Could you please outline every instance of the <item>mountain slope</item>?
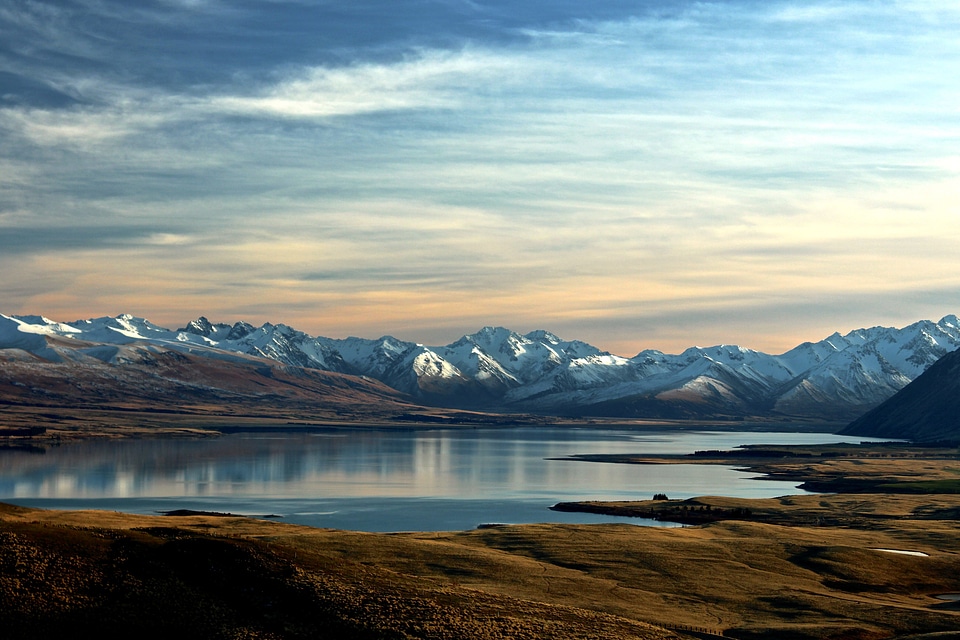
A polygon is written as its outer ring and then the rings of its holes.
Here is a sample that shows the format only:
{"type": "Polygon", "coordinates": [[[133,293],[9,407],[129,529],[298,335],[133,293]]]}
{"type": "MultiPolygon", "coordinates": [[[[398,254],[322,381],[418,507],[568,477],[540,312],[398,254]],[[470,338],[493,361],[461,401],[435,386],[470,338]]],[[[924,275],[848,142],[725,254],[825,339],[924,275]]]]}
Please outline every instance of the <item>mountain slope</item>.
{"type": "Polygon", "coordinates": [[[913,440],[918,441],[960,440],[960,351],[955,351],[946,355],[897,393],[874,409],[852,423],[843,430],[843,434],[913,440]]]}
{"type": "Polygon", "coordinates": [[[0,317],[0,339],[7,348],[0,349],[0,428],[41,426],[72,431],[98,427],[123,427],[154,422],[142,415],[163,416],[185,427],[245,420],[285,423],[291,421],[357,422],[390,420],[419,408],[398,392],[374,380],[313,369],[285,365],[269,359],[209,350],[200,354],[168,347],[132,336],[127,328],[116,327],[119,337],[104,333],[116,343],[95,342],[41,332],[20,332],[24,336],[10,335],[10,320],[0,317]]]}

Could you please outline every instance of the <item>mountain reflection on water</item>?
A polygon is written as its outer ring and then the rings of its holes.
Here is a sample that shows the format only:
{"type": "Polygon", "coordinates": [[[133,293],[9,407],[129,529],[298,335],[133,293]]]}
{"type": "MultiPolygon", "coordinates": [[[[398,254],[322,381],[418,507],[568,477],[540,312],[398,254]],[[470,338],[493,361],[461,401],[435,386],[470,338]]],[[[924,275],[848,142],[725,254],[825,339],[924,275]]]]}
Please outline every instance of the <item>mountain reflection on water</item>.
{"type": "Polygon", "coordinates": [[[200,440],[135,440],[85,441],[54,448],[43,454],[9,451],[0,453],[0,501],[51,508],[98,508],[145,513],[186,508],[257,515],[276,514],[288,522],[369,531],[467,529],[483,522],[580,522],[619,521],[611,517],[550,512],[548,506],[560,501],[599,499],[647,499],[662,491],[674,499],[709,494],[766,497],[800,492],[791,483],[760,481],[726,467],[707,465],[621,465],[550,459],[580,454],[627,453],[688,453],[702,449],[724,449],[747,443],[789,444],[841,441],[839,437],[820,433],[661,432],[559,427],[549,428],[381,431],[357,429],[306,433],[273,433],[234,435],[200,440]]]}

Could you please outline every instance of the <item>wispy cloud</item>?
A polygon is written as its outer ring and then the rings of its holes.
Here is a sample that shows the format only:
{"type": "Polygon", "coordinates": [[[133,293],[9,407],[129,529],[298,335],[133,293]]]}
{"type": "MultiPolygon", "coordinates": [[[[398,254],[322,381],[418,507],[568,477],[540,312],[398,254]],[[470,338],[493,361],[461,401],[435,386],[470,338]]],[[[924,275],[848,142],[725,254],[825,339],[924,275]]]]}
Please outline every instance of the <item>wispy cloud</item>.
{"type": "Polygon", "coordinates": [[[474,90],[498,81],[518,70],[518,62],[510,58],[466,50],[457,52],[427,51],[399,63],[385,64],[362,64],[339,68],[318,67],[303,71],[253,96],[226,96],[212,98],[207,105],[212,110],[230,113],[302,118],[358,115],[386,111],[416,109],[453,109],[466,107],[474,90]]]}

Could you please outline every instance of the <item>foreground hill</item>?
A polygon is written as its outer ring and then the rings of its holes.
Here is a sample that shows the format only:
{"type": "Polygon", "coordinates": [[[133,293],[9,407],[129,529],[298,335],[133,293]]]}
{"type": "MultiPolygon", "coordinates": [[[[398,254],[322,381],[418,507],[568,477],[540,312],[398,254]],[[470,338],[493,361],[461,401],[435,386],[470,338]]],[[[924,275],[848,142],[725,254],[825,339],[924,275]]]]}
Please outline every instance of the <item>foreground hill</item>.
{"type": "Polygon", "coordinates": [[[564,340],[544,330],[522,335],[504,328],[487,327],[446,346],[431,347],[386,336],[377,339],[312,337],[285,325],[215,324],[202,317],[175,331],[159,327],[142,318],[126,315],[63,323],[36,316],[0,316],[0,349],[8,361],[28,357],[56,364],[66,357],[50,345],[84,344],[74,350],[90,362],[122,367],[129,363],[121,348],[134,346],[222,361],[242,356],[266,359],[292,367],[356,376],[378,381],[420,402],[440,406],[510,412],[627,417],[704,418],[789,415],[821,419],[852,419],[892,396],[945,354],[960,347],[960,321],[953,315],[936,322],[921,321],[900,329],[879,327],[834,334],[816,343],[804,343],[783,354],[771,355],[737,346],[693,347],[676,356],[648,349],[629,359],[604,352],[584,342],[564,340]]]}
{"type": "Polygon", "coordinates": [[[387,557],[367,563],[350,558],[352,546],[376,553],[379,542],[392,551],[422,554],[437,544],[391,541],[388,537],[275,525],[231,517],[149,517],[93,512],[62,513],[33,511],[0,504],[0,625],[5,639],[70,637],[103,638],[229,638],[361,640],[426,639],[566,638],[660,640],[679,637],[652,625],[585,608],[544,603],[458,587],[450,579],[438,580],[403,574],[379,567],[387,557]]]}
{"type": "Polygon", "coordinates": [[[960,441],[960,351],[955,351],[943,357],[903,389],[882,404],[850,424],[842,433],[853,435],[905,439],[921,442],[945,440],[960,441]]]}

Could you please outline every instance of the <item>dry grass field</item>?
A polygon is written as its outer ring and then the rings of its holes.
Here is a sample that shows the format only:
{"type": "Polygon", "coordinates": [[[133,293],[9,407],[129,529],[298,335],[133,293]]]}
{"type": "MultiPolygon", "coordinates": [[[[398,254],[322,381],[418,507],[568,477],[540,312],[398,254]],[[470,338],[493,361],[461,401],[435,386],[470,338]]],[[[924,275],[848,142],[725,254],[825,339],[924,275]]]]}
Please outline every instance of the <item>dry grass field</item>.
{"type": "MultiPolygon", "coordinates": [[[[465,557],[492,557],[497,565],[503,553],[454,543],[433,562],[428,559],[437,543],[404,537],[319,530],[240,518],[138,516],[95,512],[43,512],[5,506],[0,517],[0,625],[6,638],[84,637],[127,638],[624,638],[662,639],[678,636],[654,626],[590,608],[518,597],[462,584],[458,577],[465,557]],[[412,560],[407,568],[396,562],[405,555],[412,560]],[[449,576],[439,568],[450,562],[449,576]],[[424,573],[417,569],[423,563],[430,566],[424,573]]],[[[503,565],[508,572],[523,571],[530,562],[519,556],[503,565]]]]}
{"type": "MultiPolygon", "coordinates": [[[[116,513],[39,511],[9,506],[0,507],[0,625],[6,638],[68,637],[341,638],[644,638],[707,637],[807,639],[960,638],[960,607],[942,596],[960,595],[960,494],[907,492],[805,495],[763,500],[704,497],[691,500],[601,504],[608,509],[678,508],[742,515],[684,528],[648,528],[629,524],[501,526],[462,532],[375,534],[317,529],[238,517],[190,516],[142,516],[116,513]]],[[[835,469],[879,481],[896,477],[922,482],[953,478],[956,460],[911,458],[855,460],[832,454],[823,467],[808,458],[808,477],[835,469]]],[[[784,468],[796,473],[795,461],[784,460],[784,468]]]]}

